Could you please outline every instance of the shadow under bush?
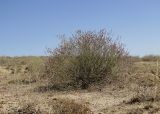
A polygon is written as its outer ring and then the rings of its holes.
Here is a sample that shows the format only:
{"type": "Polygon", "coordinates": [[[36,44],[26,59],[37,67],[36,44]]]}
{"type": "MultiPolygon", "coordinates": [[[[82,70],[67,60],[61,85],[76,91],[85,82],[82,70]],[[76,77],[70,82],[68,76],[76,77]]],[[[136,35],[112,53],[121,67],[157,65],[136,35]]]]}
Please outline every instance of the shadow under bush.
{"type": "Polygon", "coordinates": [[[37,87],[34,89],[34,92],[40,92],[44,93],[42,92],[55,91],[67,91],[65,90],[69,91],[67,90],[73,90],[77,88],[73,86],[75,85],[74,84],[68,83],[62,83],[60,84],[51,84],[37,87]]]}
{"type": "Polygon", "coordinates": [[[21,79],[23,80],[20,79],[18,80],[12,80],[7,83],[10,84],[24,84],[28,85],[29,84],[37,82],[35,81],[37,80],[33,80],[21,79]]]}

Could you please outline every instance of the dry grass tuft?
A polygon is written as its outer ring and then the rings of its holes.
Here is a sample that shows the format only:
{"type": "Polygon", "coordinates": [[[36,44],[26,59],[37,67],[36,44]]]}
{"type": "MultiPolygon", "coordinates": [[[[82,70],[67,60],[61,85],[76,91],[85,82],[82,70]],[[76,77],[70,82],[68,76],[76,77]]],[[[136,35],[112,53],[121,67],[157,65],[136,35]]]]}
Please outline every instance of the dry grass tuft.
{"type": "Polygon", "coordinates": [[[132,104],[146,102],[155,102],[160,101],[160,92],[157,88],[156,90],[156,87],[139,87],[136,91],[136,93],[130,100],[125,103],[128,104],[132,104]]]}
{"type": "Polygon", "coordinates": [[[55,114],[93,114],[90,109],[85,106],[86,105],[79,104],[73,101],[74,100],[62,99],[53,99],[53,100],[49,102],[49,107],[50,105],[52,109],[52,113],[55,114]]]}

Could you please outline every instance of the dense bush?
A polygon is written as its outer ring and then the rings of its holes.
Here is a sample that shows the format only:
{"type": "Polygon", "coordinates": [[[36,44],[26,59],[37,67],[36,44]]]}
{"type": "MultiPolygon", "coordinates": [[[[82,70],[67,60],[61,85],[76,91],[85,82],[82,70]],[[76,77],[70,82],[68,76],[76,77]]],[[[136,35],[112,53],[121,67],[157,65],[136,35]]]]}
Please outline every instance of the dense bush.
{"type": "Polygon", "coordinates": [[[53,83],[51,84],[60,83],[58,84],[64,83],[68,83],[76,87],[81,87],[79,88],[85,89],[89,87],[89,85],[94,84],[100,84],[109,80],[114,78],[120,69],[124,67],[123,65],[127,59],[127,53],[120,42],[116,41],[113,41],[110,35],[104,30],[100,30],[99,32],[85,31],[87,32],[78,31],[70,38],[62,41],[58,48],[54,49],[55,50],[50,49],[48,50],[49,54],[49,56],[45,66],[45,72],[44,76],[48,78],[53,83]]]}

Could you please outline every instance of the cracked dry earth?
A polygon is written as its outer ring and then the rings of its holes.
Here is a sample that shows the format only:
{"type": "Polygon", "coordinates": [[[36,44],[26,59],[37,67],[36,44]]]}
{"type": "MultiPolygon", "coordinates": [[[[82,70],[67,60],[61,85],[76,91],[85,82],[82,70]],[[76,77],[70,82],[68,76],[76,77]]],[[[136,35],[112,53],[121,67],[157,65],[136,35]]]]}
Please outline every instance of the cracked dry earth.
{"type": "Polygon", "coordinates": [[[43,93],[33,92],[33,89],[38,86],[37,85],[36,83],[31,84],[33,85],[14,84],[10,84],[7,82],[14,78],[14,75],[11,75],[9,71],[2,67],[0,67],[0,114],[11,114],[10,112],[15,109],[17,109],[19,108],[21,104],[33,102],[39,107],[43,110],[48,111],[48,114],[50,109],[46,103],[52,99],[69,99],[73,100],[78,103],[84,104],[88,106],[94,114],[105,114],[104,110],[108,107],[114,107],[120,105],[124,101],[128,99],[132,96],[132,93],[128,94],[126,94],[126,90],[115,91],[115,92],[110,88],[106,88],[106,89],[101,91],[101,92],[96,91],[92,92],[82,91],[60,92],[49,92],[43,93]]]}

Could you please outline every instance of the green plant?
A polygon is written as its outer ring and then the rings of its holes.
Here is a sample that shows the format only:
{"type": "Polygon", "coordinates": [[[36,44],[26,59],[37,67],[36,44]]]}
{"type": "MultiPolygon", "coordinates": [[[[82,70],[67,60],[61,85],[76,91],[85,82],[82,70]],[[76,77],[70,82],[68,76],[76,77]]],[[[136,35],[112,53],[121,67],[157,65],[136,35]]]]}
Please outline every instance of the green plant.
{"type": "Polygon", "coordinates": [[[123,46],[120,42],[112,40],[111,36],[109,36],[105,30],[102,30],[98,32],[86,31],[88,32],[77,31],[75,35],[73,35],[70,39],[62,41],[58,48],[54,49],[55,50],[50,49],[48,50],[49,54],[49,56],[45,66],[45,69],[44,76],[49,78],[49,80],[53,83],[51,84],[60,83],[70,83],[74,85],[72,86],[83,88],[81,89],[86,89],[92,84],[100,84],[114,78],[116,75],[124,66],[122,67],[127,59],[128,54],[123,47],[123,46]]]}

